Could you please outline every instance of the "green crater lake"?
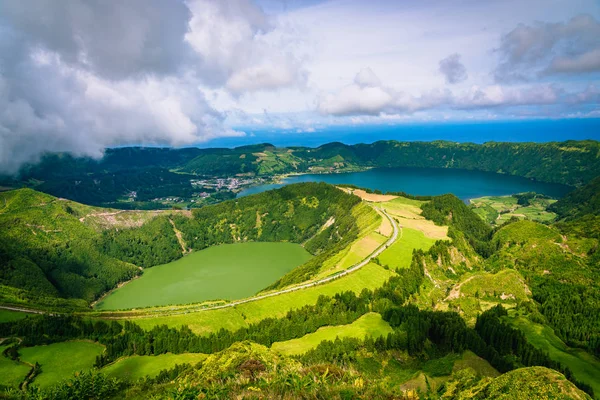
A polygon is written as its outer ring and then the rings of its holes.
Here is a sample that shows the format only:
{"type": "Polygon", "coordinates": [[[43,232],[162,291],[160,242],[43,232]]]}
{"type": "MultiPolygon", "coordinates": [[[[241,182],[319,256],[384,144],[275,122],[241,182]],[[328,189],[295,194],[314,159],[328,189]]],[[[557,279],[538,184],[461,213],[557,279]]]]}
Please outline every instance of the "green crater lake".
{"type": "Polygon", "coordinates": [[[288,272],[309,260],[311,256],[301,245],[291,243],[248,242],[215,246],[189,254],[180,259],[170,263],[146,269],[141,277],[130,282],[110,294],[95,306],[98,310],[111,310],[175,304],[184,304],[219,299],[233,300],[251,296],[273,283],[288,272]]]}
{"type": "Polygon", "coordinates": [[[484,196],[496,196],[507,195],[525,192],[534,192],[547,195],[559,199],[574,188],[559,184],[541,182],[526,178],[489,172],[454,169],[416,168],[403,167],[405,168],[377,168],[361,172],[325,174],[308,174],[291,176],[283,180],[282,184],[267,184],[249,188],[239,193],[238,197],[257,193],[295,183],[304,182],[325,182],[331,184],[352,184],[360,187],[380,190],[384,192],[403,192],[414,195],[439,195],[447,193],[451,193],[465,201],[484,196]]]}

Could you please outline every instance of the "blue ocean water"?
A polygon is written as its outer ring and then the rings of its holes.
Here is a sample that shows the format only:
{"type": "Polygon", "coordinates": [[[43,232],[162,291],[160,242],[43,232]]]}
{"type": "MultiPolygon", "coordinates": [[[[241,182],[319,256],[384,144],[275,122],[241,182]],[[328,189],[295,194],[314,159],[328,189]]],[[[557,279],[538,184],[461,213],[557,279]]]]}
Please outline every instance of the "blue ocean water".
{"type": "Polygon", "coordinates": [[[496,196],[527,192],[534,192],[547,195],[559,199],[574,188],[568,186],[541,182],[525,178],[488,172],[453,169],[413,168],[380,168],[361,172],[330,174],[311,174],[291,176],[287,178],[280,184],[261,185],[247,189],[238,194],[238,197],[257,193],[281,187],[288,184],[303,182],[324,182],[332,184],[351,184],[361,187],[380,190],[384,192],[402,191],[414,195],[436,195],[451,193],[465,201],[469,199],[485,196],[496,196]]]}
{"type": "Polygon", "coordinates": [[[561,120],[542,120],[445,123],[419,123],[395,125],[368,125],[334,126],[317,129],[313,132],[299,133],[295,130],[269,129],[258,129],[254,127],[241,127],[235,128],[247,132],[245,137],[221,138],[199,144],[198,147],[230,147],[267,142],[279,146],[304,146],[315,147],[325,143],[336,141],[348,144],[371,143],[380,140],[421,141],[444,140],[462,142],[484,143],[489,141],[506,142],[540,142],[593,139],[600,140],[600,119],[563,119],[561,120]]]}

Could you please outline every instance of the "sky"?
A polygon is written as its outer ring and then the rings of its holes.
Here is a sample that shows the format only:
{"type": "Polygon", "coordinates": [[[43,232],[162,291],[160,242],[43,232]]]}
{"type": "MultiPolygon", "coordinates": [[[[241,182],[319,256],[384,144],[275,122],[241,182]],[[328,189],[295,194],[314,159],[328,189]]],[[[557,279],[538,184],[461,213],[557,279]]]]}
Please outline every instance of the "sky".
{"type": "Polygon", "coordinates": [[[440,124],[482,123],[500,121],[578,120],[600,118],[600,2],[596,0],[369,0],[138,0],[116,1],[92,0],[1,0],[0,5],[0,173],[12,173],[47,152],[68,152],[80,156],[100,157],[106,147],[129,145],[200,146],[218,141],[251,142],[256,132],[313,138],[315,134],[367,126],[411,126],[425,123],[440,124]]]}

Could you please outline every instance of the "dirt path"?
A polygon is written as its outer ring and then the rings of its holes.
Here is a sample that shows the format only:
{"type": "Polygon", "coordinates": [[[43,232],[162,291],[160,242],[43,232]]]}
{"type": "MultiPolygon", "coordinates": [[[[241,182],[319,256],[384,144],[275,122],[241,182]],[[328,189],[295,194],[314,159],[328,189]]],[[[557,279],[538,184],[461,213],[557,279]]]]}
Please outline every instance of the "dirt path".
{"type": "Polygon", "coordinates": [[[182,249],[182,254],[184,255],[190,252],[186,246],[186,244],[184,240],[183,241],[182,231],[178,230],[174,222],[171,218],[169,218],[169,222],[170,222],[173,228],[173,230],[182,249]]]}
{"type": "Polygon", "coordinates": [[[474,275],[459,283],[454,286],[451,290],[447,297],[443,300],[444,302],[456,299],[458,299],[460,295],[460,292],[462,285],[474,279],[477,275],[474,275]]]}

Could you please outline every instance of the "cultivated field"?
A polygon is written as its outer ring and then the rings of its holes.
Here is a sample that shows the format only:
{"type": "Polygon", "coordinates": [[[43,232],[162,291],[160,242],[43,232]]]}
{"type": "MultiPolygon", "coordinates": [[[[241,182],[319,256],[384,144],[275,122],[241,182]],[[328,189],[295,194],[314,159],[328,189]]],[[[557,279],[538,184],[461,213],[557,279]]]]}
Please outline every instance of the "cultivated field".
{"type": "Polygon", "coordinates": [[[41,373],[33,379],[32,384],[41,387],[48,387],[72,376],[75,372],[88,370],[92,368],[95,362],[96,357],[103,352],[104,346],[95,343],[83,341],[70,341],[41,346],[28,347],[19,349],[20,357],[22,361],[32,364],[39,363],[41,366],[41,373]]]}
{"type": "Polygon", "coordinates": [[[327,340],[334,341],[336,337],[345,338],[349,337],[363,339],[369,336],[376,338],[381,336],[385,336],[393,331],[387,322],[382,319],[380,314],[376,313],[367,313],[349,325],[329,326],[319,328],[316,332],[308,334],[300,338],[286,341],[273,343],[272,349],[287,355],[297,355],[302,354],[316,347],[323,341],[327,340]]]}
{"type": "Polygon", "coordinates": [[[96,305],[98,310],[110,310],[176,304],[185,304],[217,299],[233,300],[252,296],[291,270],[309,260],[311,256],[302,246],[291,243],[275,243],[249,242],[216,246],[190,254],[171,263],[146,269],[141,277],[130,282],[112,293],[96,305]]]}
{"type": "Polygon", "coordinates": [[[207,355],[199,353],[186,353],[182,354],[164,354],[156,356],[132,356],[123,358],[118,360],[113,363],[102,368],[101,372],[105,373],[107,376],[121,379],[127,381],[135,381],[141,378],[149,377],[153,378],[158,375],[160,371],[171,369],[178,364],[189,364],[194,365],[206,359],[207,355]]]}

